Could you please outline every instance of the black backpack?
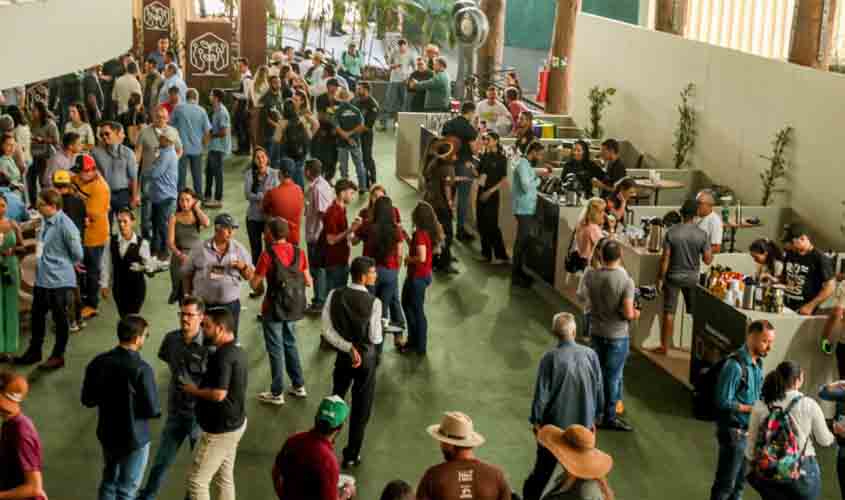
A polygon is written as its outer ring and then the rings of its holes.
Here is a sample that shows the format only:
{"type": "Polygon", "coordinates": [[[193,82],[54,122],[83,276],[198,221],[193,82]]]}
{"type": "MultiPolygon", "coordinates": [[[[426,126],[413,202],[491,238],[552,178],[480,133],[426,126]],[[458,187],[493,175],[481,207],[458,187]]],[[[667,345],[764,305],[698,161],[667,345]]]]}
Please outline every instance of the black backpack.
{"type": "Polygon", "coordinates": [[[748,369],[741,361],[736,353],[731,353],[710,367],[702,371],[693,390],[693,414],[698,420],[715,421],[718,415],[718,410],[716,406],[716,389],[720,374],[727,361],[732,359],[740,364],[741,372],[741,377],[738,392],[745,390],[748,386],[748,369]]]}
{"type": "Polygon", "coordinates": [[[290,265],[285,267],[272,247],[268,249],[273,263],[272,269],[268,276],[268,293],[270,300],[270,313],[273,321],[296,321],[302,319],[305,315],[306,304],[305,283],[304,273],[299,270],[299,259],[300,249],[294,246],[294,256],[290,265]]]}
{"type": "Polygon", "coordinates": [[[300,160],[304,159],[307,153],[309,140],[305,128],[300,119],[289,120],[284,132],[284,146],[285,156],[295,160],[300,160]]]}

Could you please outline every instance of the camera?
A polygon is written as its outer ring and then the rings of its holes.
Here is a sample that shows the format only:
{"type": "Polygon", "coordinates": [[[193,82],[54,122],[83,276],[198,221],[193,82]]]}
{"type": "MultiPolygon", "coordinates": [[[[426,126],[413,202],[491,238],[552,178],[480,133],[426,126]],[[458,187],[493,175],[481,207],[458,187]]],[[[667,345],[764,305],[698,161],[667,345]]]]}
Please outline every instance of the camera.
{"type": "Polygon", "coordinates": [[[640,309],[642,301],[652,301],[656,299],[657,295],[657,290],[655,286],[640,286],[635,288],[634,298],[634,302],[635,308],[640,309]]]}

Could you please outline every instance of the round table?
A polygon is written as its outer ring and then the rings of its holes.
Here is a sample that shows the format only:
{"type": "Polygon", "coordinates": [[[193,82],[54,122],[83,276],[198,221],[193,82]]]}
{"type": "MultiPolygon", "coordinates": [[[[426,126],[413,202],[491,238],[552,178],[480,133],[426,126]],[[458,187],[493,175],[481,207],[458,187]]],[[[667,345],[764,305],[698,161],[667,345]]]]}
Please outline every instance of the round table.
{"type": "Polygon", "coordinates": [[[654,192],[654,205],[659,207],[659,192],[664,189],[681,189],[685,187],[685,184],[679,181],[667,180],[661,180],[655,183],[649,179],[635,179],[637,187],[649,189],[654,192]]]}

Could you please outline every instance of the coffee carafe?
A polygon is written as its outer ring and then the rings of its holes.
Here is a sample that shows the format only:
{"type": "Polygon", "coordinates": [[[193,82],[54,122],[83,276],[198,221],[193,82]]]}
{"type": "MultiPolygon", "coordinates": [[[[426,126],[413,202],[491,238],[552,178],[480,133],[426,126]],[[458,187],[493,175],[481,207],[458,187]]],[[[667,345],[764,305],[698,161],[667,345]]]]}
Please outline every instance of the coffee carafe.
{"type": "Polygon", "coordinates": [[[654,218],[650,221],[649,226],[648,240],[647,247],[649,252],[659,253],[662,250],[664,237],[664,224],[660,218],[654,218]]]}

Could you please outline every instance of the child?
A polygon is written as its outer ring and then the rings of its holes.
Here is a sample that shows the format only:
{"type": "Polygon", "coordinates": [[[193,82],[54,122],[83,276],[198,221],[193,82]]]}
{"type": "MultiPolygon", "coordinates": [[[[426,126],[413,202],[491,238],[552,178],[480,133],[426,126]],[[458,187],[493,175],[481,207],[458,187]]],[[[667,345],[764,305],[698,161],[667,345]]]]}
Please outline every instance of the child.
{"type": "Polygon", "coordinates": [[[114,300],[121,318],[129,314],[139,314],[145,300],[146,288],[146,282],[144,272],[153,268],[151,260],[149,243],[134,232],[135,216],[129,208],[123,208],[117,211],[118,234],[113,235],[104,252],[100,286],[103,298],[108,298],[110,288],[114,296],[114,300]]]}
{"type": "Polygon", "coordinates": [[[0,174],[8,178],[12,186],[16,189],[20,189],[21,183],[21,174],[14,157],[17,145],[14,136],[9,133],[0,136],[0,174]]]}

